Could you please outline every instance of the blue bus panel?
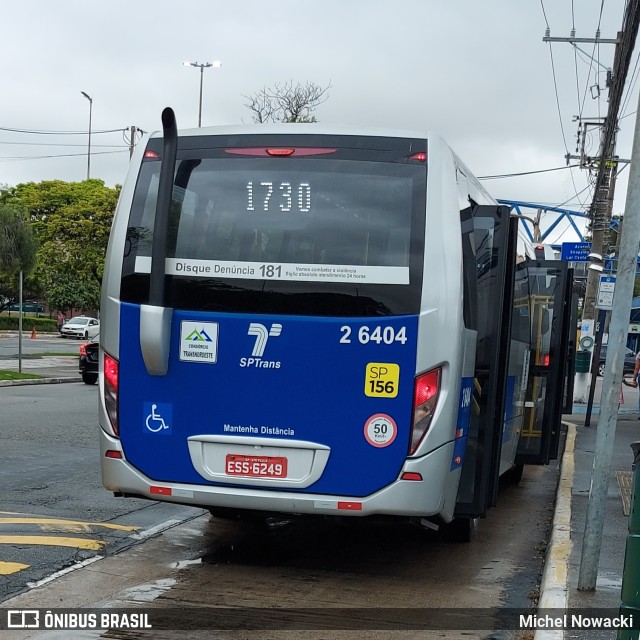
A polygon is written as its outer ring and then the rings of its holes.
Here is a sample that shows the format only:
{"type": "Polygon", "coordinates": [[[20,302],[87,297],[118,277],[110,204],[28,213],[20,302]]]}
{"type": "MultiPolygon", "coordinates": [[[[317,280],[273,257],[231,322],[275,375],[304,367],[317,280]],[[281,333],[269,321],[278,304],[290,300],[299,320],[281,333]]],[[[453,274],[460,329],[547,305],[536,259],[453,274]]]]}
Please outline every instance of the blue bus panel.
{"type": "Polygon", "coordinates": [[[232,314],[174,311],[171,333],[171,351],[167,376],[148,376],[139,348],[140,306],[125,303],[121,304],[120,365],[120,435],[127,460],[147,476],[158,482],[214,484],[196,472],[188,448],[188,437],[206,435],[310,441],[331,449],[323,475],[303,491],[364,497],[396,480],[409,450],[417,342],[417,316],[356,319],[232,314]]]}

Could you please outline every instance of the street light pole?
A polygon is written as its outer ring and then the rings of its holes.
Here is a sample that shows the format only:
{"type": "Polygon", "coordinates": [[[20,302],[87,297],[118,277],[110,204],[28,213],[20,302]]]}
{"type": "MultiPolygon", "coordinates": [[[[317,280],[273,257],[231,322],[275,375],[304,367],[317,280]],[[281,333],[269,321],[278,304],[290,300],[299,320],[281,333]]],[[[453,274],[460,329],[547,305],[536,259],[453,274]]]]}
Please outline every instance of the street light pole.
{"type": "Polygon", "coordinates": [[[202,109],[203,87],[203,73],[205,68],[213,67],[218,68],[222,66],[220,61],[208,62],[202,63],[185,61],[183,64],[185,66],[192,66],[200,69],[199,103],[198,122],[198,128],[202,127],[201,126],[202,120],[202,109]]]}
{"type": "Polygon", "coordinates": [[[90,164],[91,144],[92,110],[92,98],[88,94],[81,90],[81,94],[89,101],[89,117],[88,140],[87,163],[87,180],[90,179],[90,164]]]}

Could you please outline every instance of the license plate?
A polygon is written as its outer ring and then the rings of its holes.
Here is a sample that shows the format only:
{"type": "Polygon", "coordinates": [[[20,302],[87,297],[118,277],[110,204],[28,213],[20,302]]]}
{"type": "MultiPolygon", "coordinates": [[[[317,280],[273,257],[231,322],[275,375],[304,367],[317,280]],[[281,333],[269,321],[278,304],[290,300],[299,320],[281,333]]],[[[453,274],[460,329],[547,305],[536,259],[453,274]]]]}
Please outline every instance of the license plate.
{"type": "Polygon", "coordinates": [[[234,454],[227,454],[226,458],[225,471],[226,475],[232,475],[236,476],[277,478],[286,477],[287,473],[287,458],[283,457],[255,456],[250,456],[234,454]]]}

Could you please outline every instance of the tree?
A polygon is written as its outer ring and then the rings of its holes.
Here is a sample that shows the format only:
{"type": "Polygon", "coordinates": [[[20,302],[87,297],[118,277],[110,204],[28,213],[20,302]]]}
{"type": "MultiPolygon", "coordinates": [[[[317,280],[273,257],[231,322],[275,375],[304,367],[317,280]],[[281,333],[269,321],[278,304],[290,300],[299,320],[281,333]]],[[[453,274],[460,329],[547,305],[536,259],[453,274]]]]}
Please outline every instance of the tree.
{"type": "Polygon", "coordinates": [[[258,123],[277,122],[300,123],[318,122],[312,112],[328,99],[328,91],[332,86],[321,87],[312,82],[307,82],[303,84],[298,83],[294,85],[293,80],[283,83],[277,83],[272,87],[265,87],[256,93],[243,96],[249,101],[244,105],[252,112],[253,122],[258,123]]]}
{"type": "Polygon", "coordinates": [[[17,209],[5,204],[0,204],[0,312],[18,301],[18,280],[21,270],[26,277],[33,269],[36,262],[36,256],[37,244],[25,215],[17,209]]]}
{"type": "Polygon", "coordinates": [[[0,191],[0,202],[18,205],[27,211],[31,227],[40,244],[33,279],[50,308],[68,309],[72,308],[93,309],[99,307],[100,291],[104,262],[104,258],[112,220],[120,190],[119,186],[108,189],[101,180],[92,179],[81,182],[68,183],[59,180],[20,184],[12,188],[0,191]]]}

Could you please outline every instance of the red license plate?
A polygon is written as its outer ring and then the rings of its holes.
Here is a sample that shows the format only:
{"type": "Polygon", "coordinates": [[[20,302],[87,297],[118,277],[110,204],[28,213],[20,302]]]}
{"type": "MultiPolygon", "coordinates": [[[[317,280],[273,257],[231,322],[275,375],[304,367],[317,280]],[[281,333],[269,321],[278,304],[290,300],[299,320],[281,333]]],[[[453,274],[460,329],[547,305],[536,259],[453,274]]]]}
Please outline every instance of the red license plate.
{"type": "Polygon", "coordinates": [[[249,456],[234,454],[227,454],[226,458],[225,471],[226,475],[234,475],[236,476],[277,478],[286,477],[287,473],[287,458],[283,457],[255,456],[249,456]]]}

